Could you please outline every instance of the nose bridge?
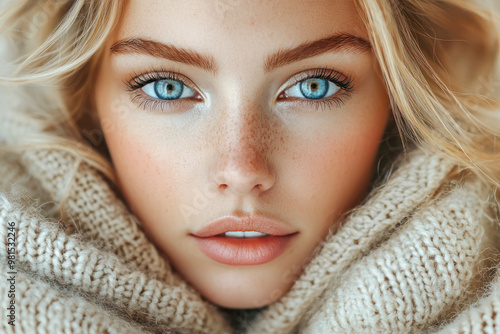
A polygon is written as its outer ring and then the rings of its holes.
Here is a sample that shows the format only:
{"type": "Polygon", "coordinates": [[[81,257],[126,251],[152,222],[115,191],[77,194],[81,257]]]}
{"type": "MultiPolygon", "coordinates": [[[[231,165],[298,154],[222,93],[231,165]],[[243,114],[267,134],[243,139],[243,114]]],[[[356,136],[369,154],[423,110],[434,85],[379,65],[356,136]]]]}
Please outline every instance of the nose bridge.
{"type": "Polygon", "coordinates": [[[262,190],[269,188],[274,181],[274,176],[268,159],[270,140],[271,138],[267,124],[267,118],[259,103],[248,103],[233,107],[226,105],[220,114],[217,143],[216,179],[221,189],[230,188],[236,193],[243,194],[250,192],[255,188],[262,190]]]}
{"type": "Polygon", "coordinates": [[[225,141],[226,145],[226,149],[230,150],[233,158],[242,157],[251,157],[265,145],[265,139],[263,135],[265,131],[264,121],[263,120],[264,116],[260,108],[256,108],[255,106],[247,107],[243,106],[240,108],[231,109],[225,116],[227,123],[227,136],[225,141]]]}

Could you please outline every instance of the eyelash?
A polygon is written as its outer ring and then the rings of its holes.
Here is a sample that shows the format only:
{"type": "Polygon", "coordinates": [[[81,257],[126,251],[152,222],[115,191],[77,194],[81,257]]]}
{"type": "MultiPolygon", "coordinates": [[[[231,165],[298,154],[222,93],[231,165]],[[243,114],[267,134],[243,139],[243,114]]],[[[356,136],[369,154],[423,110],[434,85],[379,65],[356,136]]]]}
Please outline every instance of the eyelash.
{"type": "MultiPolygon", "coordinates": [[[[144,97],[142,93],[137,90],[152,82],[163,80],[174,80],[194,90],[190,84],[182,76],[175,72],[171,72],[163,68],[157,69],[151,68],[149,72],[138,74],[134,72],[133,78],[129,81],[124,81],[127,91],[132,92],[132,102],[137,104],[145,110],[147,109],[152,110],[161,109],[163,112],[169,105],[187,103],[196,98],[183,98],[171,100],[166,100],[144,97]]],[[[354,89],[353,79],[334,70],[325,68],[316,68],[299,74],[299,77],[293,79],[293,83],[286,88],[280,95],[281,96],[287,90],[302,81],[313,78],[318,79],[323,79],[332,82],[341,89],[332,96],[324,99],[310,99],[291,97],[299,100],[303,103],[316,107],[316,111],[321,105],[324,109],[332,106],[341,107],[354,89]]]]}
{"type": "Polygon", "coordinates": [[[168,101],[149,97],[144,97],[142,93],[137,91],[139,89],[152,82],[163,80],[175,80],[186,86],[191,88],[191,85],[184,80],[178,73],[168,71],[162,68],[158,69],[151,68],[149,72],[137,74],[134,70],[133,78],[129,81],[123,81],[126,86],[126,90],[132,93],[131,101],[134,103],[138,103],[138,106],[143,108],[144,110],[148,109],[152,111],[159,109],[165,111],[166,107],[174,103],[178,104],[189,103],[188,98],[177,99],[168,101]],[[161,74],[161,72],[165,73],[167,74],[161,74]]]}
{"type": "Polygon", "coordinates": [[[333,105],[338,108],[342,106],[347,98],[349,97],[354,89],[353,80],[351,77],[342,74],[334,70],[325,68],[316,68],[302,73],[298,77],[294,78],[292,83],[283,91],[285,91],[302,81],[313,78],[316,79],[324,79],[332,82],[340,88],[340,89],[337,93],[330,97],[322,99],[314,99],[294,98],[299,100],[303,103],[316,107],[316,111],[321,105],[324,109],[333,105]]]}

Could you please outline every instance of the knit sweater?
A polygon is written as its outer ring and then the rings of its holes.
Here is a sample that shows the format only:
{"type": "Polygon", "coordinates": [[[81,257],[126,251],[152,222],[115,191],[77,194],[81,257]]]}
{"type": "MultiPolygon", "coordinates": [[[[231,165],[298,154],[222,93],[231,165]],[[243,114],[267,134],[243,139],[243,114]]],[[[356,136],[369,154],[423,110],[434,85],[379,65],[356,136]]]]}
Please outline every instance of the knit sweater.
{"type": "MultiPolygon", "coordinates": [[[[493,200],[489,190],[474,177],[452,178],[457,166],[443,155],[416,149],[401,154],[379,184],[373,187],[364,201],[342,218],[339,229],[328,235],[304,263],[303,270],[289,291],[279,299],[262,308],[245,310],[227,310],[213,304],[182,279],[144,232],[137,218],[132,214],[100,172],[76,156],[62,150],[41,148],[5,155],[0,162],[0,303],[3,314],[0,323],[0,333],[243,333],[247,334],[324,333],[500,333],[500,276],[496,269],[500,233],[491,210],[493,200]],[[59,203],[66,194],[68,199],[64,208],[64,219],[59,219],[59,203]]],[[[23,123],[14,113],[2,112],[0,116],[0,143],[15,143],[15,138],[29,131],[42,131],[31,124],[23,123]]]]}

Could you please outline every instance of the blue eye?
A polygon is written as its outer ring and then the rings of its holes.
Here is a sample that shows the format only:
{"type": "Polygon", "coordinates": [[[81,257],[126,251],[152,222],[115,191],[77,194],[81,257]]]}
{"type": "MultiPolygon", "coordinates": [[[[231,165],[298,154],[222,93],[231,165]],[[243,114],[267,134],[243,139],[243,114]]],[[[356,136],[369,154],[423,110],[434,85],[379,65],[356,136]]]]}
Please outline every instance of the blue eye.
{"type": "Polygon", "coordinates": [[[341,88],[330,81],[320,78],[310,78],[299,82],[284,92],[288,97],[292,96],[295,97],[304,97],[307,99],[320,99],[329,97],[337,93],[341,88]]]}
{"type": "Polygon", "coordinates": [[[196,94],[196,92],[179,81],[170,79],[165,79],[152,82],[143,86],[142,89],[146,94],[154,98],[165,100],[175,100],[181,98],[190,97],[194,97],[196,94]]]}
{"type": "MultiPolygon", "coordinates": [[[[149,73],[136,75],[129,81],[124,81],[127,91],[131,91],[132,101],[145,109],[155,110],[160,108],[163,112],[168,109],[173,111],[178,110],[182,106],[191,106],[195,103],[203,100],[197,92],[189,87],[197,87],[191,80],[180,74],[163,69],[151,69],[149,73]],[[151,98],[146,98],[143,94],[147,94],[151,98]],[[140,88],[143,93],[136,93],[140,88]]],[[[293,103],[301,103],[307,107],[311,106],[317,109],[321,106],[325,109],[335,106],[340,107],[353,91],[353,78],[331,69],[323,68],[318,68],[302,73],[294,79],[294,84],[280,94],[279,101],[283,101],[282,94],[286,102],[288,96],[298,99],[293,103]]]]}

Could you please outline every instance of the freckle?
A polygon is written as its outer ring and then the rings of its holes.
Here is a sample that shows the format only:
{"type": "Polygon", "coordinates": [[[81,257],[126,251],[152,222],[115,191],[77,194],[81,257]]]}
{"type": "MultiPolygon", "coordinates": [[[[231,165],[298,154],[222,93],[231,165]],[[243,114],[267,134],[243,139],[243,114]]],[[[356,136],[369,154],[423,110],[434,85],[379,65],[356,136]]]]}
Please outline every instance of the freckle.
{"type": "MultiPolygon", "coordinates": [[[[268,111],[260,109],[244,113],[243,120],[239,120],[228,113],[234,111],[220,110],[216,118],[206,129],[211,132],[205,135],[199,134],[204,139],[202,143],[203,148],[214,147],[218,149],[219,159],[223,160],[232,154],[227,149],[231,142],[232,138],[237,138],[245,147],[249,147],[257,152],[263,157],[269,156],[273,152],[283,152],[287,150],[286,142],[288,141],[288,135],[277,117],[270,115],[268,111]],[[231,116],[231,121],[228,122],[228,116],[231,116]],[[235,125],[240,129],[235,131],[235,125]],[[239,122],[236,124],[231,124],[231,122],[239,122]]],[[[253,102],[242,103],[243,108],[248,108],[253,102]]],[[[252,158],[251,153],[247,157],[250,165],[256,162],[251,162],[252,158]]]]}

